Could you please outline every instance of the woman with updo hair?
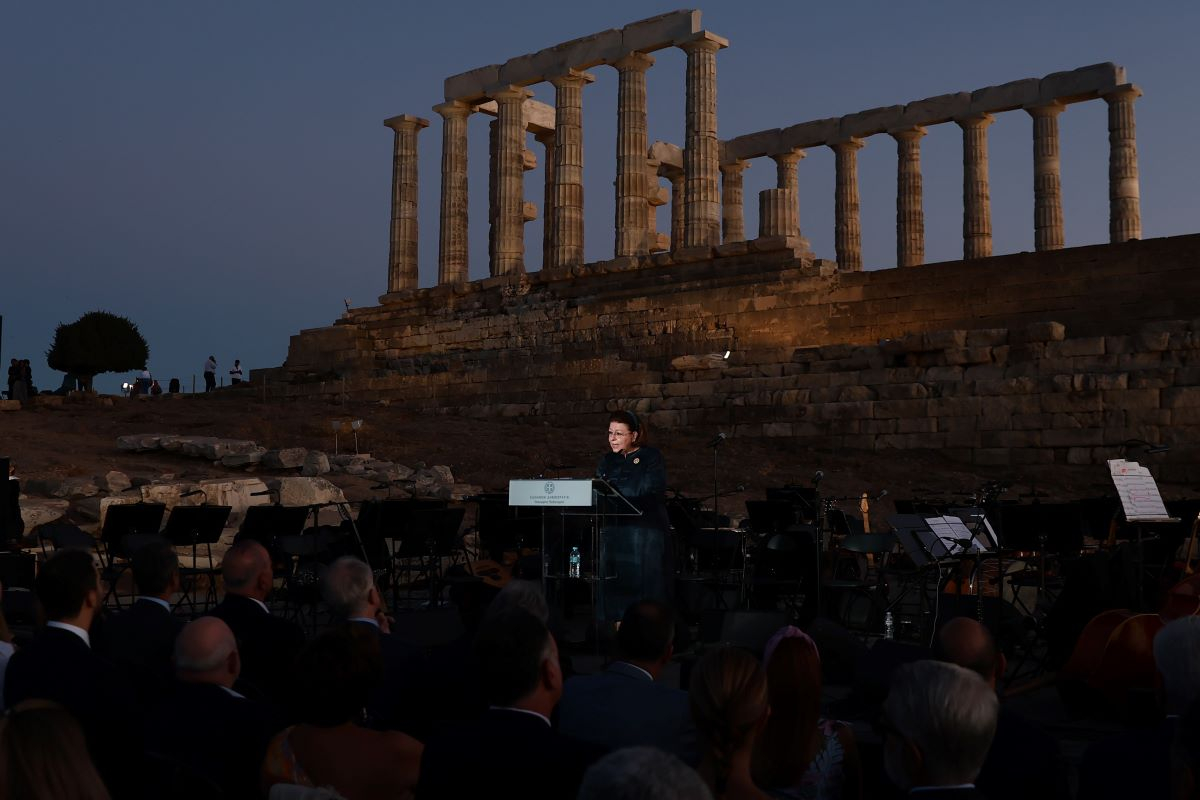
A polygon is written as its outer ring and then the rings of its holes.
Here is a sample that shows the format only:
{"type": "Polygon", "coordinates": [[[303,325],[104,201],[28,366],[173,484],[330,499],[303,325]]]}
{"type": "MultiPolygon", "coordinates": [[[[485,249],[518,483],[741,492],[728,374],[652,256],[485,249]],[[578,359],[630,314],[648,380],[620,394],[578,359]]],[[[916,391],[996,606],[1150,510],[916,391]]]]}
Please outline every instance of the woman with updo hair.
{"type": "Polygon", "coordinates": [[[756,741],[766,724],[770,713],[766,675],[754,656],[739,647],[724,647],[708,653],[697,665],[691,676],[689,691],[691,713],[699,735],[701,750],[698,771],[718,800],[766,800],[770,797],[754,784],[751,768],[756,741]]]}
{"type": "MultiPolygon", "coordinates": [[[[615,577],[602,583],[604,617],[611,623],[619,621],[628,607],[637,602],[647,599],[669,604],[671,592],[668,541],[669,524],[665,496],[667,482],[664,458],[659,450],[646,444],[646,432],[639,417],[633,411],[618,411],[611,414],[607,429],[608,450],[597,465],[596,476],[605,480],[642,513],[638,516],[612,516],[603,531],[603,544],[605,575],[615,577]]],[[[620,511],[619,507],[611,506],[609,510],[620,511]]]]}

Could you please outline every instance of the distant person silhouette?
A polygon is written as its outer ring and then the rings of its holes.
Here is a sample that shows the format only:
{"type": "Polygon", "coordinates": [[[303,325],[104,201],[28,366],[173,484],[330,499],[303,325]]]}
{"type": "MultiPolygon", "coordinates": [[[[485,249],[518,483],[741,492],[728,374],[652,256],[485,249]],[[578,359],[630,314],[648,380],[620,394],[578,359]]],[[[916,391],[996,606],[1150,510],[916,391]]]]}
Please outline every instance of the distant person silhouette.
{"type": "Polygon", "coordinates": [[[214,356],[210,355],[205,363],[203,373],[205,384],[205,392],[210,392],[216,389],[216,376],[217,362],[214,356]]]}

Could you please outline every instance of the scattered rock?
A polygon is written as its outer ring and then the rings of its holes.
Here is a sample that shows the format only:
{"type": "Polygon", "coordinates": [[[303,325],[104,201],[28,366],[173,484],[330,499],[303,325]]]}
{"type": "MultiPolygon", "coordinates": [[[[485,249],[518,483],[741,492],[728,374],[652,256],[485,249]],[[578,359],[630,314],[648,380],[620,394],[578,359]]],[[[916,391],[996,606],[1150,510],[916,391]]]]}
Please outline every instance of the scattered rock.
{"type": "Polygon", "coordinates": [[[56,499],[29,499],[22,497],[20,504],[21,515],[27,534],[37,527],[61,519],[66,513],[70,505],[69,501],[56,499]]]}
{"type": "Polygon", "coordinates": [[[146,452],[161,449],[161,441],[164,435],[162,434],[132,434],[118,437],[117,444],[118,449],[127,452],[146,452]]]}
{"type": "Polygon", "coordinates": [[[301,475],[306,476],[313,476],[322,475],[330,472],[330,463],[326,454],[320,451],[313,450],[308,452],[303,464],[301,471],[301,475]]]}
{"type": "Polygon", "coordinates": [[[268,450],[257,446],[248,452],[240,453],[229,453],[221,458],[221,465],[228,467],[241,467],[259,464],[268,450]]]}
{"type": "Polygon", "coordinates": [[[308,452],[306,448],[286,448],[275,450],[268,450],[261,459],[262,466],[271,469],[289,469],[301,467],[304,465],[308,452]]]}
{"type": "Polygon", "coordinates": [[[280,504],[287,506],[305,506],[336,502],[345,502],[345,497],[341,490],[324,478],[314,477],[283,477],[267,484],[277,493],[280,504]]]}
{"type": "Polygon", "coordinates": [[[19,400],[12,400],[2,399],[0,402],[0,412],[11,411],[19,411],[21,408],[21,404],[19,400]]]}
{"type": "Polygon", "coordinates": [[[123,472],[112,470],[105,474],[100,483],[103,488],[110,494],[118,494],[131,488],[133,484],[130,478],[123,472]]]}
{"type": "Polygon", "coordinates": [[[53,479],[38,480],[34,479],[25,482],[24,487],[29,493],[51,497],[62,498],[91,497],[100,493],[100,488],[91,478],[77,477],[72,477],[61,480],[53,479]]]}
{"type": "Polygon", "coordinates": [[[455,481],[452,471],[448,466],[442,465],[435,465],[429,469],[436,479],[439,484],[453,485],[455,481]]]}

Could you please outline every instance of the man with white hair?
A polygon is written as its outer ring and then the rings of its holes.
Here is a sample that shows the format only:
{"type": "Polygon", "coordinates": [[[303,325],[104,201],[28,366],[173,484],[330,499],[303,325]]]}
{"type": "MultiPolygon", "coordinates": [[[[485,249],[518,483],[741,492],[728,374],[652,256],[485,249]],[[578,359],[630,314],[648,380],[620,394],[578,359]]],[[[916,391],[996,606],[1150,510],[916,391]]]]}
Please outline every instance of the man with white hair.
{"type": "Polygon", "coordinates": [[[271,737],[283,727],[268,707],[247,699],[233,689],[241,670],[240,656],[233,632],[222,620],[212,617],[201,617],[185,626],[175,640],[174,657],[177,685],[172,695],[150,714],[147,722],[145,748],[151,758],[164,757],[185,763],[198,773],[207,777],[230,798],[258,798],[258,772],[271,737]]]}
{"type": "Polygon", "coordinates": [[[919,661],[904,665],[897,670],[883,708],[884,762],[889,779],[900,789],[925,796],[961,800],[984,797],[973,785],[988,754],[996,728],[998,702],[995,693],[976,673],[953,664],[930,661],[919,661]]]}
{"type": "Polygon", "coordinates": [[[704,781],[697,772],[678,758],[654,747],[639,746],[620,749],[605,756],[593,764],[584,775],[577,800],[711,800],[712,795],[704,781]]]}
{"type": "Polygon", "coordinates": [[[1181,716],[1200,699],[1200,617],[1190,616],[1171,621],[1159,631],[1152,642],[1156,668],[1161,678],[1164,719],[1154,727],[1131,730],[1092,744],[1086,752],[1080,768],[1080,783],[1078,797],[1082,800],[1093,798],[1170,797],[1171,749],[1181,716]]]}
{"type": "Polygon", "coordinates": [[[324,598],[332,613],[346,621],[348,625],[364,629],[377,635],[383,658],[383,673],[380,683],[372,692],[367,705],[368,722],[374,729],[399,730],[420,738],[427,734],[430,704],[429,680],[424,656],[418,647],[391,633],[391,621],[384,612],[382,598],[369,565],[354,556],[343,556],[329,565],[323,580],[324,598]]]}

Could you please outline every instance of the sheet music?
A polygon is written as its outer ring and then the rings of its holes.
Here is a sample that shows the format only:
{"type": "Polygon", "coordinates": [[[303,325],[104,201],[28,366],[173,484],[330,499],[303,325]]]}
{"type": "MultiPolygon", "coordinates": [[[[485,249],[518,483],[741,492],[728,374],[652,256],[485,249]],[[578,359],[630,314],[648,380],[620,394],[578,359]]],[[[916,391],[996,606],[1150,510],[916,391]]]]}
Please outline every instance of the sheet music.
{"type": "Polygon", "coordinates": [[[982,549],[971,531],[960,518],[951,516],[925,518],[926,523],[942,543],[948,554],[952,555],[967,552],[981,552],[982,549]],[[966,540],[970,543],[965,547],[955,540],[966,540]]]}
{"type": "Polygon", "coordinates": [[[1136,462],[1119,459],[1108,460],[1111,476],[1121,501],[1126,521],[1160,521],[1170,519],[1155,481],[1149,470],[1136,462]]]}

